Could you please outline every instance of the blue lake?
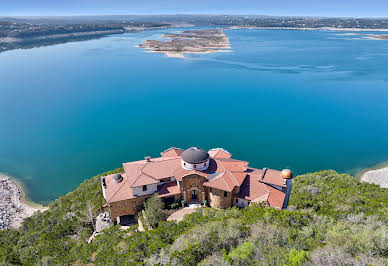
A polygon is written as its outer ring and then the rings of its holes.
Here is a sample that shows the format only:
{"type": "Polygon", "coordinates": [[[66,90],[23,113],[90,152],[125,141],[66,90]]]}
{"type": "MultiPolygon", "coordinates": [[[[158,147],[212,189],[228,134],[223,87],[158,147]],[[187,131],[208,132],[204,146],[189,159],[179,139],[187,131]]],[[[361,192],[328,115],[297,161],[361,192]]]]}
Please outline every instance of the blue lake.
{"type": "Polygon", "coordinates": [[[142,159],[145,155],[158,156],[160,152],[172,146],[182,147],[199,146],[205,148],[222,147],[230,151],[235,158],[249,161],[251,166],[279,169],[290,167],[296,174],[326,169],[354,174],[361,169],[388,160],[388,41],[360,39],[354,36],[327,31],[277,30],[226,30],[233,52],[196,55],[189,55],[187,59],[167,58],[164,54],[146,53],[136,46],[146,39],[158,39],[165,32],[175,32],[180,29],[167,29],[115,35],[96,40],[70,43],[32,49],[8,51],[0,54],[0,171],[16,177],[25,185],[28,198],[44,204],[75,188],[84,180],[103,171],[120,167],[122,162],[142,159]]]}

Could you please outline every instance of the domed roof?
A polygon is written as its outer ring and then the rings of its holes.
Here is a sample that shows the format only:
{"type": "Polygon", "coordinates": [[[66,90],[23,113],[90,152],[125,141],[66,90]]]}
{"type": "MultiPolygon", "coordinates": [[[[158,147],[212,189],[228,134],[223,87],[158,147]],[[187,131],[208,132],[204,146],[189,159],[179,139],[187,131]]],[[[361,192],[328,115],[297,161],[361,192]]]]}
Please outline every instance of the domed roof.
{"type": "Polygon", "coordinates": [[[194,164],[199,163],[206,161],[209,157],[209,156],[208,152],[200,148],[196,147],[192,147],[187,149],[181,155],[182,160],[188,163],[194,164]]]}
{"type": "Polygon", "coordinates": [[[289,169],[284,169],[283,171],[282,169],[281,176],[286,179],[291,179],[293,176],[293,174],[291,170],[289,169]]]}
{"type": "Polygon", "coordinates": [[[115,174],[114,173],[113,178],[116,183],[120,183],[123,179],[121,175],[122,174],[115,174]]]}

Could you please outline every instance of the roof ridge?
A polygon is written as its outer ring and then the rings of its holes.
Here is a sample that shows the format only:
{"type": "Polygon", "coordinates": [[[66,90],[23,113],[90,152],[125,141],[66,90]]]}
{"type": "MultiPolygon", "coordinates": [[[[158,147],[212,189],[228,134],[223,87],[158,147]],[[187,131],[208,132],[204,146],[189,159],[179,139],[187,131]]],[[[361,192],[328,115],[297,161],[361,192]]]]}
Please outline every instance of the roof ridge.
{"type": "Polygon", "coordinates": [[[184,150],[184,149],[176,147],[171,147],[161,152],[162,153],[164,153],[173,149],[175,149],[184,150]]]}
{"type": "Polygon", "coordinates": [[[272,192],[266,187],[268,186],[270,186],[264,183],[263,184],[265,185],[265,188],[269,194],[270,193],[272,192]]]}
{"type": "Polygon", "coordinates": [[[128,180],[125,180],[125,181],[115,193],[111,196],[109,200],[107,200],[108,204],[112,198],[120,191],[126,182],[128,182],[128,180]]]}
{"type": "Polygon", "coordinates": [[[131,188],[133,184],[139,179],[142,174],[146,175],[151,178],[155,180],[156,181],[157,181],[159,180],[155,178],[144,172],[143,171],[144,167],[145,169],[146,164],[144,164],[142,168],[141,167],[139,175],[131,180],[132,181],[129,185],[131,188]]]}
{"type": "Polygon", "coordinates": [[[233,181],[234,181],[235,186],[238,186],[239,184],[234,176],[231,172],[232,171],[228,171],[228,173],[233,181]]]}

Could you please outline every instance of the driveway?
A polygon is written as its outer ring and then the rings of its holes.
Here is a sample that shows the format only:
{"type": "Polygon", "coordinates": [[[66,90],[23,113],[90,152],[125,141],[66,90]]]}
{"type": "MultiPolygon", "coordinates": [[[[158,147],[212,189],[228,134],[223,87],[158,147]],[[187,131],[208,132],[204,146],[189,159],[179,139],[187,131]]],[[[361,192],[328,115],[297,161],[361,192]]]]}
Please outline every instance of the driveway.
{"type": "Polygon", "coordinates": [[[167,221],[174,221],[178,222],[182,221],[184,216],[187,214],[194,213],[196,208],[190,207],[186,207],[170,215],[167,219],[167,221]]]}

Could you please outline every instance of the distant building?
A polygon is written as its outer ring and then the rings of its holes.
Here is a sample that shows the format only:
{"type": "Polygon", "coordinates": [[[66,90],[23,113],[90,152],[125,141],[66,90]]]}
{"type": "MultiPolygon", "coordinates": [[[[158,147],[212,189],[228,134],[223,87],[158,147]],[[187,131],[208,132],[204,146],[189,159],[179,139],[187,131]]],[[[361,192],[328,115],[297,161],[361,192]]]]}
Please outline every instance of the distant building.
{"type": "Polygon", "coordinates": [[[136,214],[144,201],[146,199],[155,193],[166,201],[178,201],[183,200],[186,204],[207,202],[211,207],[220,208],[227,208],[235,205],[241,207],[249,206],[253,202],[260,202],[281,210],[287,206],[291,188],[292,178],[292,172],[286,168],[282,172],[270,169],[256,169],[248,166],[248,162],[232,159],[229,152],[221,148],[217,148],[206,151],[200,148],[194,147],[185,150],[172,147],[161,153],[161,157],[157,158],[145,157],[146,160],[124,163],[124,172],[101,177],[103,193],[106,203],[104,207],[109,208],[110,216],[113,221],[119,222],[121,217],[136,214]]]}

